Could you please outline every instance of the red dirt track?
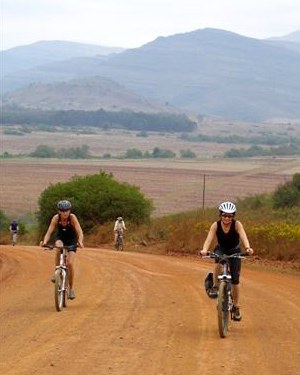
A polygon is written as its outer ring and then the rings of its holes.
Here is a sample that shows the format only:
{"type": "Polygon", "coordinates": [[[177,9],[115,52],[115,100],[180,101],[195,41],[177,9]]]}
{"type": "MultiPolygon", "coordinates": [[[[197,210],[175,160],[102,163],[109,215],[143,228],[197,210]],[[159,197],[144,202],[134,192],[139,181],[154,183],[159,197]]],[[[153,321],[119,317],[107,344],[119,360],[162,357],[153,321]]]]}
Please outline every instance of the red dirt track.
{"type": "Polygon", "coordinates": [[[79,375],[86,374],[109,375],[214,375],[220,373],[224,375],[295,375],[299,373],[300,363],[299,335],[300,329],[300,289],[299,276],[268,272],[254,269],[245,263],[242,275],[242,303],[243,318],[241,322],[231,322],[228,337],[222,340],[218,334],[215,301],[208,299],[202,286],[205,275],[212,266],[209,261],[163,256],[87,248],[78,250],[76,269],[77,274],[75,289],[77,297],[63,312],[56,312],[54,307],[53,286],[49,281],[54,261],[54,254],[33,246],[17,246],[0,246],[0,310],[1,326],[0,373],[4,375],[79,375]]]}

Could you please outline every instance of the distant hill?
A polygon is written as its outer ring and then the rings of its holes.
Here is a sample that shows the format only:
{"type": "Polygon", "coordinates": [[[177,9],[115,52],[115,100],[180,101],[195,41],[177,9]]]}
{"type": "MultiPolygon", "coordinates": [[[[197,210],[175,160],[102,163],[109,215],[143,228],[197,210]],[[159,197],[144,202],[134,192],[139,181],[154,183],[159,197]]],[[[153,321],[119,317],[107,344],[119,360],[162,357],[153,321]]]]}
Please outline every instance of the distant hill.
{"type": "Polygon", "coordinates": [[[278,37],[273,37],[265,40],[274,46],[280,46],[294,51],[300,53],[300,30],[294,32],[284,36],[278,37]]]}
{"type": "Polygon", "coordinates": [[[4,76],[13,72],[29,69],[42,65],[57,61],[60,61],[76,57],[106,56],[112,53],[118,53],[124,50],[123,48],[113,47],[109,47],[72,42],[62,41],[41,41],[28,45],[20,46],[6,50],[0,52],[1,60],[3,63],[1,71],[1,76],[4,76]]]}
{"type": "Polygon", "coordinates": [[[180,113],[180,111],[165,103],[163,104],[154,100],[143,98],[127,90],[119,84],[106,78],[98,77],[93,77],[89,79],[80,79],[48,84],[35,83],[25,88],[7,94],[2,103],[7,106],[21,106],[25,108],[48,110],[78,110],[93,111],[101,109],[112,111],[123,111],[129,110],[139,112],[163,112],[180,113]]]}
{"type": "Polygon", "coordinates": [[[291,33],[280,37],[273,37],[267,39],[271,40],[282,41],[286,41],[300,43],[300,30],[298,30],[296,31],[291,33]]]}
{"type": "MultiPolygon", "coordinates": [[[[297,49],[289,48],[280,41],[260,40],[245,37],[228,31],[212,29],[204,29],[166,37],[161,37],[139,48],[126,50],[120,53],[102,57],[75,58],[39,66],[33,69],[14,72],[4,77],[2,86],[5,92],[36,82],[56,82],[85,77],[90,80],[95,75],[116,81],[129,91],[141,96],[157,100],[196,114],[216,116],[223,118],[250,121],[260,121],[274,119],[300,119],[300,54],[297,49]]],[[[77,99],[84,101],[83,97],[77,99]]]]}

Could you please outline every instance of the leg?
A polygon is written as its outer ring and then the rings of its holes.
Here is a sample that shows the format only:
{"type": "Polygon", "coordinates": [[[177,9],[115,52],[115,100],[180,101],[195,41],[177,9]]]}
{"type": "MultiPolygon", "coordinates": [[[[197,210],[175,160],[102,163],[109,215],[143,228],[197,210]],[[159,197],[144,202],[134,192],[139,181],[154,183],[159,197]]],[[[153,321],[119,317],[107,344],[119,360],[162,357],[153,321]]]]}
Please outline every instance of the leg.
{"type": "Polygon", "coordinates": [[[233,320],[238,321],[242,319],[239,302],[240,291],[239,280],[241,268],[241,260],[239,259],[233,259],[230,263],[230,267],[232,278],[232,289],[233,307],[232,311],[233,315],[233,320]]]}
{"type": "MultiPolygon", "coordinates": [[[[60,261],[60,250],[57,249],[56,254],[55,262],[55,266],[58,266],[60,261]]],[[[60,247],[64,246],[63,245],[63,242],[61,240],[57,240],[55,243],[55,246],[60,247]]]]}
{"type": "Polygon", "coordinates": [[[69,285],[70,289],[73,289],[74,281],[74,275],[75,271],[74,269],[75,259],[76,253],[73,251],[69,251],[67,260],[68,264],[69,276],[69,285]]]}
{"type": "Polygon", "coordinates": [[[240,289],[239,284],[232,284],[232,290],[233,304],[234,306],[239,307],[239,293],[240,289]]]}

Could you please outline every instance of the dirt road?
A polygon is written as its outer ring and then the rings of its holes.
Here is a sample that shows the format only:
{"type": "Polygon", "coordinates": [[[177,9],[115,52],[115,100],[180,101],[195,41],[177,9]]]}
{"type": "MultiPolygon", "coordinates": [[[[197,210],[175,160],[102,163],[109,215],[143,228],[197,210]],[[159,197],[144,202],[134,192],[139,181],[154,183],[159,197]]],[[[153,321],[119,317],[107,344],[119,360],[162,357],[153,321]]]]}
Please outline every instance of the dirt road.
{"type": "Polygon", "coordinates": [[[80,375],[84,374],[111,375],[214,375],[220,373],[224,375],[294,375],[300,372],[300,289],[299,276],[260,271],[244,266],[242,278],[242,296],[243,318],[241,322],[232,322],[227,339],[218,338],[215,301],[208,299],[202,286],[203,278],[211,267],[210,261],[134,253],[118,252],[88,248],[79,250],[77,258],[76,300],[68,302],[68,307],[61,313],[54,309],[53,286],[49,281],[55,256],[36,247],[21,246],[0,246],[0,308],[1,328],[0,375],[80,375]]]}

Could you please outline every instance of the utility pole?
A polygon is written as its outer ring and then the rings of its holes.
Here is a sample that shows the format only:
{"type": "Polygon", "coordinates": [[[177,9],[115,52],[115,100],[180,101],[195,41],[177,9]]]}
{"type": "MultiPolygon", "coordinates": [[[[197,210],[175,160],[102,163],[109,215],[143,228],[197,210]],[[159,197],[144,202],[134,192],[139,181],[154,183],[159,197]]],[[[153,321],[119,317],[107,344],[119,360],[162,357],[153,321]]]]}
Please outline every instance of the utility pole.
{"type": "Polygon", "coordinates": [[[205,206],[205,189],[206,185],[205,187],[206,181],[206,176],[204,173],[203,178],[203,183],[202,198],[202,210],[204,210],[205,206]]]}

